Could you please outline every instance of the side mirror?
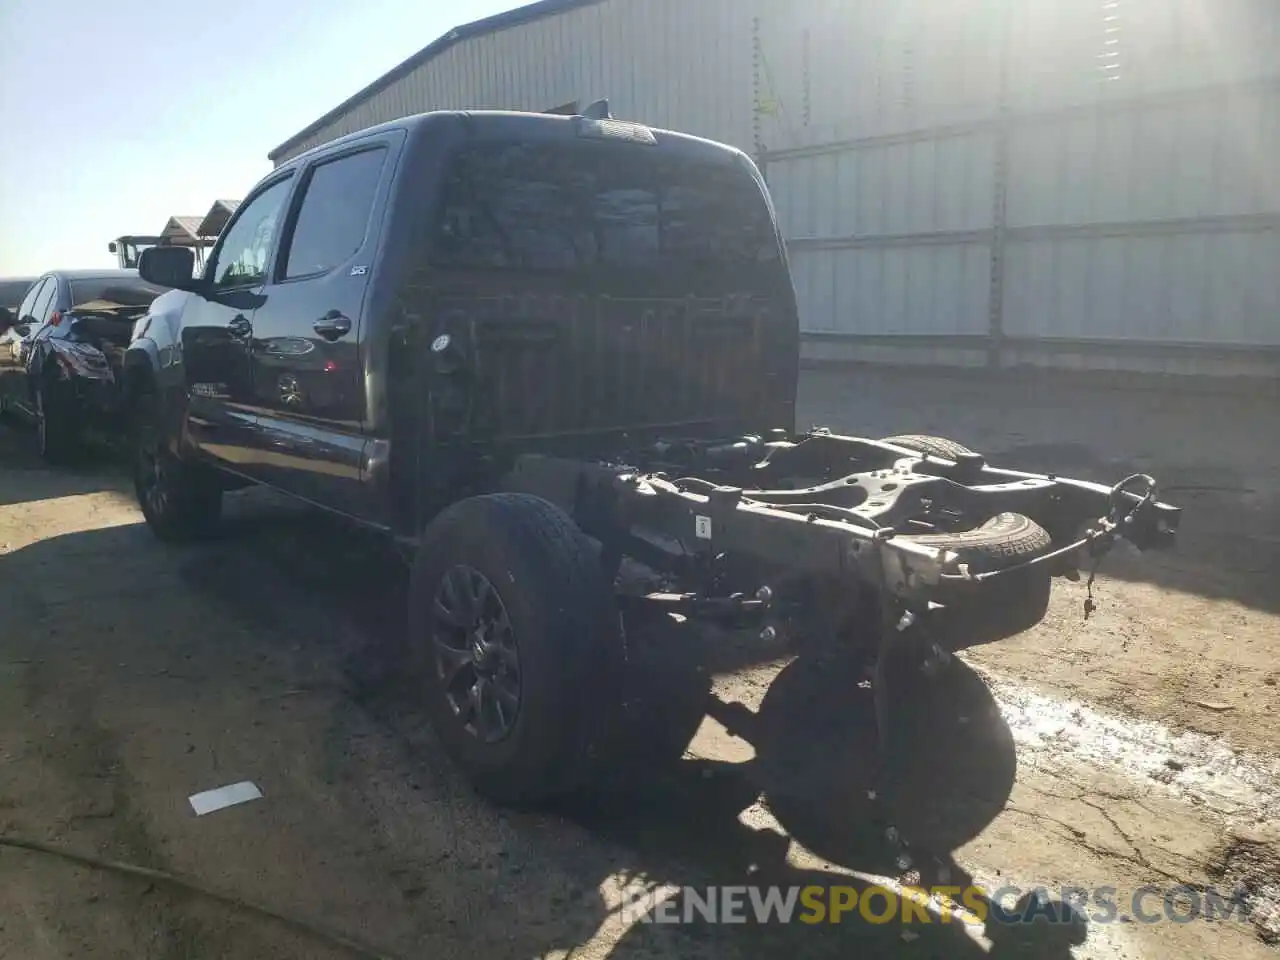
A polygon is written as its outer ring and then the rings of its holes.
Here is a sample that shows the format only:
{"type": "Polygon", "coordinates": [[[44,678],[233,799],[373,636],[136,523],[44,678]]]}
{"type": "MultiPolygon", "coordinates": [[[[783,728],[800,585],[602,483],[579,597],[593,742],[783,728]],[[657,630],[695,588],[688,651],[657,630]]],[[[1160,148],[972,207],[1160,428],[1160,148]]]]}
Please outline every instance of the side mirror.
{"type": "Polygon", "coordinates": [[[160,286],[181,290],[196,291],[199,284],[193,277],[194,265],[194,256],[190,248],[157,246],[143,250],[139,259],[138,268],[139,274],[143,279],[160,286]]]}
{"type": "Polygon", "coordinates": [[[111,241],[108,245],[108,249],[111,254],[116,254],[118,249],[116,241],[111,241]]]}

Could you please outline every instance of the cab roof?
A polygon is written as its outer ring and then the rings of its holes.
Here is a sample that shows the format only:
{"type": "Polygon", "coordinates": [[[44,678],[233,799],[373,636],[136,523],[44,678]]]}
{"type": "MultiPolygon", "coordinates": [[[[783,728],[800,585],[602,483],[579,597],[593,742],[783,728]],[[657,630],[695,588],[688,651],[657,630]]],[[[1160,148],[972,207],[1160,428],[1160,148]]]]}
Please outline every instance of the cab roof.
{"type": "Polygon", "coordinates": [[[490,110],[469,110],[465,111],[435,111],[401,118],[356,131],[315,147],[281,164],[276,171],[288,169],[307,162],[317,154],[382,133],[401,129],[412,135],[432,126],[462,120],[478,134],[486,137],[520,139],[527,137],[534,139],[577,136],[584,130],[601,130],[614,133],[610,138],[627,139],[626,131],[642,131],[651,135],[659,146],[680,146],[722,156],[745,156],[739,148],[684,133],[650,127],[644,124],[619,118],[597,119],[576,115],[490,110]]]}

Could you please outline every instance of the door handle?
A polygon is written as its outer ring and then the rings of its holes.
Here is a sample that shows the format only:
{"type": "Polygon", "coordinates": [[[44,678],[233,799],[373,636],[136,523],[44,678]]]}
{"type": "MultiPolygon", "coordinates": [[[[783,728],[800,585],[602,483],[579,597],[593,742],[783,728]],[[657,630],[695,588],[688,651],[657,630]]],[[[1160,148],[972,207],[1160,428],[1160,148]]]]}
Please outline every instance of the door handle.
{"type": "Polygon", "coordinates": [[[233,336],[240,338],[244,338],[250,336],[252,329],[252,325],[249,319],[242,314],[237,314],[228,324],[228,329],[233,336]]]}
{"type": "Polygon", "coordinates": [[[321,337],[329,341],[335,341],[350,332],[352,325],[350,319],[345,316],[337,310],[331,310],[313,323],[313,330],[321,337]]]}

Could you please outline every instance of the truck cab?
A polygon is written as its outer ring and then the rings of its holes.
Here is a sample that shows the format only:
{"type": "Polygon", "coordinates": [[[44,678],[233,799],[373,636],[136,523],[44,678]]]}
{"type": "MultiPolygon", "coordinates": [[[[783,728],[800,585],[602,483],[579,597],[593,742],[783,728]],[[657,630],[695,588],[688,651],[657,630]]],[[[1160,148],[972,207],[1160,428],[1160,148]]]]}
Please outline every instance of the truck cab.
{"type": "Polygon", "coordinates": [[[175,454],[250,482],[264,483],[379,527],[409,536],[456,493],[455,485],[482,482],[480,447],[506,455],[529,447],[600,450],[624,436],[722,434],[793,425],[799,322],[785,255],[761,176],[747,156],[730,147],[609,118],[479,112],[428,114],[363,131],[313,151],[274,170],[239,204],[201,271],[179,248],[156,246],[141,255],[142,271],[186,292],[160,299],[131,350],[167,399],[175,454]],[[167,367],[159,359],[177,352],[184,362],[167,367]]]}

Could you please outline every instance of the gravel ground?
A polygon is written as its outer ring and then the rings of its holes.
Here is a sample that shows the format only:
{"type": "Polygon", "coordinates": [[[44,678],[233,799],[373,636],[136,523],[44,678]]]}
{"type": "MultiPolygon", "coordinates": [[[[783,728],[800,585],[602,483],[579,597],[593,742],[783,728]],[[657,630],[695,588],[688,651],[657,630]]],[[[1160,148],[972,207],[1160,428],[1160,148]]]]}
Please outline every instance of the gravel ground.
{"type": "Polygon", "coordinates": [[[27,436],[0,426],[0,836],[46,848],[44,853],[0,845],[0,957],[238,958],[243,957],[806,957],[1249,958],[1275,955],[1265,909],[1280,893],[1275,830],[1280,693],[1280,519],[1274,401],[1039,382],[942,381],[885,372],[821,371],[804,378],[801,421],[871,435],[926,431],[950,436],[1007,463],[1113,480],[1138,468],[1154,473],[1188,513],[1177,553],[1111,559],[1097,583],[1098,613],[1083,620],[1083,584],[1059,584],[1045,623],[998,646],[969,651],[938,678],[902,677],[891,774],[874,809],[867,799],[871,731],[869,695],[844,676],[779,656],[748,637],[672,629],[648,634],[635,682],[635,726],[618,775],[588,798],[538,814],[500,811],[477,800],[440,755],[414,701],[384,656],[402,621],[404,573],[377,543],[257,490],[232,496],[225,537],[180,550],[155,543],[110,461],[58,473],[39,467],[27,436]],[[1118,888],[1120,904],[1143,884],[1243,885],[1255,906],[1254,922],[1106,923],[1087,908],[1057,926],[963,928],[962,924],[668,925],[635,923],[621,904],[638,891],[713,884],[848,884],[915,881],[1118,888]],[[264,799],[197,819],[186,796],[247,778],[262,787],[264,799]],[[125,873],[55,856],[49,849],[132,865],[125,873]],[[698,730],[682,760],[662,750],[698,730]]]}

